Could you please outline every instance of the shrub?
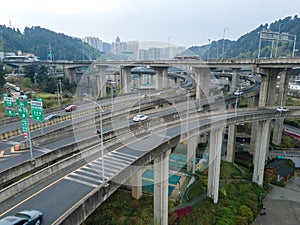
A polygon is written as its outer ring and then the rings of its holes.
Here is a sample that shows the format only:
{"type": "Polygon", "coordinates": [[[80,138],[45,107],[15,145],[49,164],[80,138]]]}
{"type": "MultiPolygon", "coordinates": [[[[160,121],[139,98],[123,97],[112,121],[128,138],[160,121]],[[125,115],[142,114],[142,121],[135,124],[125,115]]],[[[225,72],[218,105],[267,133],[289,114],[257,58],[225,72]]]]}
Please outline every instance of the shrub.
{"type": "Polygon", "coordinates": [[[248,223],[252,222],[254,218],[253,212],[252,212],[250,208],[244,205],[242,205],[239,209],[239,215],[243,217],[247,218],[248,223]]]}

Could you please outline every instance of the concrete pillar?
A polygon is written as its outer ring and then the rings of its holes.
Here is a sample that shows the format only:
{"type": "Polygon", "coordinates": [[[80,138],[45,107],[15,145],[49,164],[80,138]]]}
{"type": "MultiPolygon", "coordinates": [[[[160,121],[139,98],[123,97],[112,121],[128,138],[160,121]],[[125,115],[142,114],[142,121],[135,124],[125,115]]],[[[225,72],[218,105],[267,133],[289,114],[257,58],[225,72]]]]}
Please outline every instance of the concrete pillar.
{"type": "Polygon", "coordinates": [[[204,67],[202,68],[194,67],[192,68],[195,73],[194,77],[196,85],[196,98],[197,100],[202,99],[209,97],[209,79],[211,74],[211,70],[208,68],[204,67]]]}
{"type": "Polygon", "coordinates": [[[137,200],[141,198],[143,194],[142,189],[142,170],[140,170],[131,178],[132,192],[132,197],[136,199],[137,200]]]}
{"type": "Polygon", "coordinates": [[[189,138],[188,142],[187,151],[187,171],[192,173],[193,175],[195,172],[195,167],[196,151],[198,144],[199,138],[198,136],[194,136],[190,138],[189,138]]]}
{"type": "MultiPolygon", "coordinates": [[[[280,106],[284,106],[286,103],[287,91],[288,93],[289,76],[290,70],[285,69],[287,70],[282,71],[280,79],[279,91],[278,96],[278,103],[276,103],[280,106]]],[[[281,119],[276,119],[274,125],[273,134],[272,143],[276,145],[280,145],[281,144],[282,136],[283,125],[284,119],[283,119],[279,118],[281,119]]]]}
{"type": "Polygon", "coordinates": [[[275,100],[276,86],[277,76],[281,70],[282,69],[273,69],[263,68],[259,68],[259,72],[261,75],[261,85],[259,97],[259,105],[257,106],[262,107],[269,106],[274,104],[276,99],[275,100]]]}
{"type": "Polygon", "coordinates": [[[98,97],[105,97],[107,96],[106,89],[106,80],[107,82],[105,71],[107,68],[107,66],[97,66],[96,69],[97,72],[96,77],[96,95],[98,97]]]}
{"type": "Polygon", "coordinates": [[[219,128],[219,129],[211,131],[209,143],[209,150],[208,181],[207,196],[211,198],[213,198],[214,203],[218,203],[219,180],[220,172],[221,152],[222,143],[223,139],[223,128],[219,128]]]}
{"type": "Polygon", "coordinates": [[[236,125],[229,125],[228,130],[228,135],[227,150],[226,161],[231,163],[234,162],[235,153],[236,137],[236,125]]]}
{"type": "Polygon", "coordinates": [[[121,70],[121,89],[122,93],[131,93],[131,69],[135,67],[122,67],[121,70]]]}
{"type": "Polygon", "coordinates": [[[254,155],[253,160],[254,167],[252,180],[258,184],[261,185],[263,184],[264,170],[265,163],[267,151],[269,144],[270,123],[270,119],[265,121],[260,121],[258,122],[258,126],[256,142],[254,155]]]}
{"type": "Polygon", "coordinates": [[[167,225],[168,223],[168,189],[169,167],[169,156],[172,150],[168,150],[168,151],[164,153],[157,157],[154,161],[154,224],[167,225]]]}
{"type": "Polygon", "coordinates": [[[230,92],[234,92],[239,86],[239,77],[240,69],[233,69],[231,82],[230,83],[230,92]]]}
{"type": "Polygon", "coordinates": [[[155,84],[156,84],[155,86],[156,90],[161,90],[167,87],[168,83],[168,67],[152,67],[155,71],[156,80],[155,84]]]}
{"type": "Polygon", "coordinates": [[[77,85],[78,81],[76,72],[76,68],[70,68],[64,67],[63,69],[64,73],[64,77],[68,78],[71,84],[72,83],[76,83],[77,85]]]}
{"type": "Polygon", "coordinates": [[[258,126],[258,122],[252,122],[251,130],[250,145],[250,150],[254,152],[255,151],[255,147],[257,134],[258,126]]]}

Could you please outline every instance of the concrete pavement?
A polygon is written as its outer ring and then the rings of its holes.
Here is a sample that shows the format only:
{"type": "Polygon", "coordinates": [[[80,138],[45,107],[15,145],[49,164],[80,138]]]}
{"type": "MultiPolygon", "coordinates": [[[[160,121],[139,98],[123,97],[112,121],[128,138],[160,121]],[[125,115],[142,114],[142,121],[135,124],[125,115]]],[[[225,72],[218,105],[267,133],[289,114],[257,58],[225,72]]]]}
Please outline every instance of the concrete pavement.
{"type": "Polygon", "coordinates": [[[254,220],[253,225],[296,225],[300,224],[300,175],[296,175],[285,187],[280,187],[272,185],[272,189],[269,193],[264,200],[264,204],[266,208],[266,215],[262,216],[259,216],[254,220]]]}

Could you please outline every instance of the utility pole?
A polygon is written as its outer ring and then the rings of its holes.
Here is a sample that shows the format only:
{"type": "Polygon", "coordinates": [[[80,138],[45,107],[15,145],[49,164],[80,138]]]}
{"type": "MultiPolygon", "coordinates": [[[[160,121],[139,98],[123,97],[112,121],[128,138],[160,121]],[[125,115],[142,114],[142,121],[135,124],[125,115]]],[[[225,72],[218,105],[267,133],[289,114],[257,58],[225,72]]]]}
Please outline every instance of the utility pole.
{"type": "Polygon", "coordinates": [[[222,53],[222,61],[224,59],[224,55],[225,45],[225,33],[228,28],[225,28],[223,34],[223,40],[222,53]]]}
{"type": "Polygon", "coordinates": [[[53,61],[53,58],[51,45],[49,42],[48,49],[48,57],[47,58],[51,61],[53,61]]]}
{"type": "Polygon", "coordinates": [[[278,47],[280,38],[280,32],[282,23],[280,23],[279,26],[277,39],[275,52],[275,56],[273,57],[277,58],[278,47]]]}

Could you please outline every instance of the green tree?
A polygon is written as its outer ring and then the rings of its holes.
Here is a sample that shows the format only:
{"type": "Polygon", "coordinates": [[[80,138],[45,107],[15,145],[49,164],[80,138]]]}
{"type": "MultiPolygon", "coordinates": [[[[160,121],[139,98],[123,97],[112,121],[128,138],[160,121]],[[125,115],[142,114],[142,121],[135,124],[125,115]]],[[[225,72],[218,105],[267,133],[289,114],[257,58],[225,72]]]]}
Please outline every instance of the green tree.
{"type": "Polygon", "coordinates": [[[24,78],[23,78],[22,82],[22,86],[29,88],[32,88],[33,84],[32,86],[32,82],[30,78],[26,77],[24,78]]]}
{"type": "Polygon", "coordinates": [[[249,223],[253,221],[254,217],[253,213],[250,208],[244,205],[242,205],[239,209],[239,216],[247,218],[247,220],[249,223]]]}
{"type": "Polygon", "coordinates": [[[5,76],[5,72],[4,67],[1,61],[0,63],[0,88],[2,93],[3,91],[3,86],[6,82],[4,76],[5,76]]]}

